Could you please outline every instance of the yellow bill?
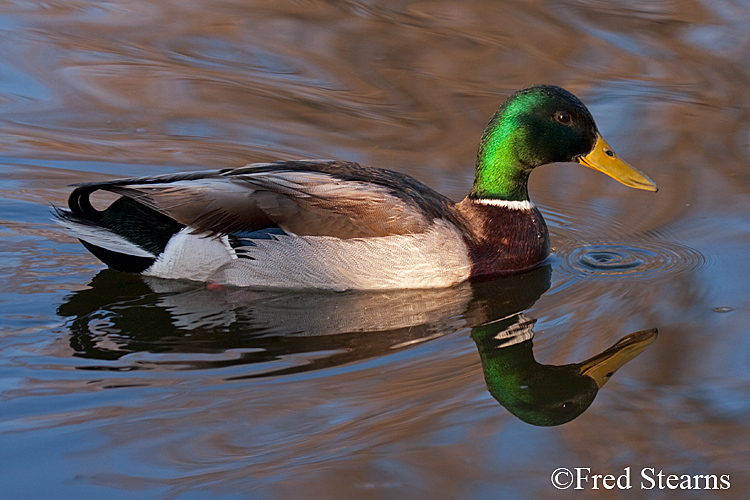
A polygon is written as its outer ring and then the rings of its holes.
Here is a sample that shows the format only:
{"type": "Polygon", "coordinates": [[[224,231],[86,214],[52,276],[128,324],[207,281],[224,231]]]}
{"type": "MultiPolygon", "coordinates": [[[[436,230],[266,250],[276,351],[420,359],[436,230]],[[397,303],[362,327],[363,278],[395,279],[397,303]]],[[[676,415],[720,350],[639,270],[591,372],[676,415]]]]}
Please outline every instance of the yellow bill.
{"type": "Polygon", "coordinates": [[[597,140],[592,151],[585,155],[582,155],[576,158],[576,162],[593,169],[602,172],[629,187],[656,192],[658,189],[657,185],[645,175],[622,160],[618,156],[601,136],[597,133],[597,140]]]}
{"type": "Polygon", "coordinates": [[[594,379],[600,389],[619,368],[636,357],[652,343],[657,337],[657,329],[651,329],[630,334],[624,337],[611,347],[599,354],[579,364],[579,372],[594,379]]]}

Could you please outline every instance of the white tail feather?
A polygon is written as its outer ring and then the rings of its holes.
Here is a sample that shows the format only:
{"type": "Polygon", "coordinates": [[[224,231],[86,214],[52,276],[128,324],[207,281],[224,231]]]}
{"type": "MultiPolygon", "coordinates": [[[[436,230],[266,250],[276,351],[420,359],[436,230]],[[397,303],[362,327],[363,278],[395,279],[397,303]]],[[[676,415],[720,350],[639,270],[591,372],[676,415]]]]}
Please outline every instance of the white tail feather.
{"type": "Polygon", "coordinates": [[[152,253],[147,251],[117,234],[107,229],[87,224],[79,223],[66,219],[57,219],[56,222],[61,225],[66,233],[90,244],[118,253],[140,257],[153,258],[157,257],[152,253]]]}

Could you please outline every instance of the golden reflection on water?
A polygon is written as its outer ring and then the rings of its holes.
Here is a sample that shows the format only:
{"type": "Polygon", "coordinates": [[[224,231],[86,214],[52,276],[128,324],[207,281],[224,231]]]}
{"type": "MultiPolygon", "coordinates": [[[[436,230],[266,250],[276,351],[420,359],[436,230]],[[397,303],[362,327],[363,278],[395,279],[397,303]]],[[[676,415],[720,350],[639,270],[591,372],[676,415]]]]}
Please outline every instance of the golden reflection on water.
{"type": "Polygon", "coordinates": [[[750,119],[747,5],[732,1],[394,2],[116,2],[74,2],[10,2],[0,5],[4,42],[0,63],[0,99],[3,161],[0,248],[3,310],[0,343],[4,417],[1,430],[5,492],[33,491],[35,497],[128,497],[134,489],[148,497],[310,496],[331,498],[428,496],[438,498],[555,497],[548,475],[557,467],[591,466],[598,474],[650,466],[672,473],[732,473],[732,488],[721,498],[742,498],[749,484],[742,464],[746,463],[748,272],[750,119]],[[538,82],[562,85],[582,97],[617,153],[660,184],[659,194],[638,193],[575,165],[546,166],[533,173],[529,191],[550,225],[554,249],[550,288],[524,313],[536,319],[533,357],[542,365],[562,365],[602,352],[626,333],[658,326],[660,339],[618,373],[581,417],[554,429],[530,427],[511,416],[488,394],[471,327],[490,321],[480,311],[502,312],[497,302],[478,304],[467,289],[409,303],[396,295],[376,303],[382,314],[355,332],[352,301],[265,303],[275,315],[247,307],[243,297],[150,289],[109,274],[75,242],[52,230],[48,204],[63,204],[71,183],[299,157],[338,158],[404,171],[457,200],[469,189],[478,139],[490,115],[511,91],[538,82]],[[654,259],[625,274],[597,267],[616,254],[654,259]],[[295,323],[333,339],[289,335],[276,353],[263,359],[295,323]]]}

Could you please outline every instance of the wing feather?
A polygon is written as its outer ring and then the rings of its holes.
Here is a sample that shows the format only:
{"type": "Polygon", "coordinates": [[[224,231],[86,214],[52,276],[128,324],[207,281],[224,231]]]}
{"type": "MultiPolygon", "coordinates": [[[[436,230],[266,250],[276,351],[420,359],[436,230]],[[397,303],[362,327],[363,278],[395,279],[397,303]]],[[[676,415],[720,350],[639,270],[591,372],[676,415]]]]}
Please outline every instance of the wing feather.
{"type": "Polygon", "coordinates": [[[69,203],[74,213],[93,210],[87,196],[100,189],[128,197],[201,233],[218,234],[246,231],[254,231],[273,226],[298,235],[349,238],[421,233],[428,229],[437,217],[459,223],[452,201],[437,193],[425,185],[406,175],[347,162],[323,161],[297,161],[247,165],[237,169],[157,176],[83,185],[77,188],[71,196],[69,203]]]}

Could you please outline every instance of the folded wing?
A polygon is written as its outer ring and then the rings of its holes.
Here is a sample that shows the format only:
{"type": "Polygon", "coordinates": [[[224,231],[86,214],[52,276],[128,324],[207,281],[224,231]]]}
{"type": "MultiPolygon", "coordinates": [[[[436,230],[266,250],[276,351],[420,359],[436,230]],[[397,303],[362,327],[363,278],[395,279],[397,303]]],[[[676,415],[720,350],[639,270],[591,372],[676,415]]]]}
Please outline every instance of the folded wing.
{"type": "Polygon", "coordinates": [[[278,227],[288,233],[303,236],[332,236],[345,239],[352,238],[422,233],[428,229],[437,217],[457,223],[452,201],[412,178],[396,172],[371,168],[348,162],[322,161],[297,161],[247,165],[239,169],[174,174],[81,185],[71,194],[69,205],[75,216],[93,219],[99,212],[92,207],[89,197],[95,191],[102,190],[125,196],[199,233],[216,235],[257,231],[269,227],[278,227]]]}

